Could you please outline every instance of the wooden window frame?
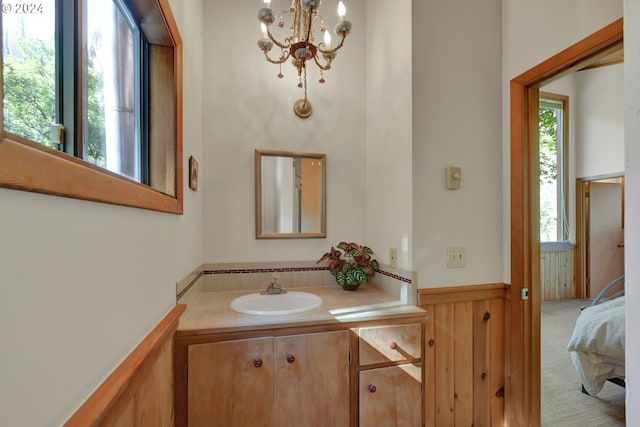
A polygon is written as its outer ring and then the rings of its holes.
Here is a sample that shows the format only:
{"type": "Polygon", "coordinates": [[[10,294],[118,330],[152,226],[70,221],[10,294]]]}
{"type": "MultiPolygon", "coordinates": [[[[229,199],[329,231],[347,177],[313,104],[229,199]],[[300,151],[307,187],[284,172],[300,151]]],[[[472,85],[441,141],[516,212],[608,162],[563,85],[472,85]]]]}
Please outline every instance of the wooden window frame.
{"type": "MultiPolygon", "coordinates": [[[[0,144],[0,187],[145,209],[176,214],[183,214],[182,103],[182,41],[174,18],[167,0],[134,0],[130,6],[150,44],[150,96],[153,101],[150,106],[150,176],[151,186],[139,183],[89,163],[79,158],[46,147],[9,133],[2,129],[0,144]]],[[[5,123],[0,107],[0,123],[5,123]]],[[[2,87],[2,73],[0,73],[0,92],[2,87]]]]}

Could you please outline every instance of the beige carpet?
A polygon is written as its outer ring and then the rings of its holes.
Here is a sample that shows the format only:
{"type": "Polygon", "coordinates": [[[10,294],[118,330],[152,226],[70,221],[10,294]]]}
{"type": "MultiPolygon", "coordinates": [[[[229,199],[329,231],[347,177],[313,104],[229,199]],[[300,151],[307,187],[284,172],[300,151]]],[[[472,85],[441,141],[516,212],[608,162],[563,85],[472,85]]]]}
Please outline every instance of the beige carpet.
{"type": "Polygon", "coordinates": [[[589,396],[581,392],[581,383],[566,347],[581,306],[589,306],[590,300],[566,300],[546,301],[541,304],[541,405],[542,427],[604,427],[625,426],[625,389],[608,381],[602,391],[595,396],[589,396]]]}

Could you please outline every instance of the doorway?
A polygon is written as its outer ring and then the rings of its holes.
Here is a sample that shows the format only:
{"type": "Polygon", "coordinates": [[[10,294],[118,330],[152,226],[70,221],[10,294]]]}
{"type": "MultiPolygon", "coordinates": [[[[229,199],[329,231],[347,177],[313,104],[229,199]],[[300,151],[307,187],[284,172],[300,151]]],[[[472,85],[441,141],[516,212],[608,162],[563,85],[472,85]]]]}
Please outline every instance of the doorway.
{"type": "Polygon", "coordinates": [[[507,313],[510,329],[507,334],[506,380],[506,406],[505,417],[507,425],[540,426],[540,266],[538,155],[538,123],[539,87],[543,83],[598,61],[604,60],[613,53],[621,50],[623,41],[623,20],[620,19],[511,80],[510,88],[511,176],[511,280],[507,313]]]}
{"type": "MultiPolygon", "coordinates": [[[[577,198],[576,209],[576,215],[578,224],[576,237],[577,255],[582,258],[577,265],[576,278],[577,291],[582,298],[595,298],[605,286],[624,274],[624,177],[620,174],[602,177],[581,178],[577,180],[576,191],[577,198]]],[[[620,290],[616,287],[613,292],[620,290]]]]}

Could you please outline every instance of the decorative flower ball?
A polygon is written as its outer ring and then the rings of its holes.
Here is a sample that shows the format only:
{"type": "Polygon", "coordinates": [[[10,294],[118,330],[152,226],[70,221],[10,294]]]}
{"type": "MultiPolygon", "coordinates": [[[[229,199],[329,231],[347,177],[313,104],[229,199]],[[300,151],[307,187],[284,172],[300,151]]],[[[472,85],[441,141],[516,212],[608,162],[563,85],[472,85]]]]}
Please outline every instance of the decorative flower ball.
{"type": "Polygon", "coordinates": [[[260,22],[265,24],[266,25],[270,25],[275,21],[275,17],[272,10],[268,8],[261,8],[258,13],[258,18],[260,22]]]}
{"type": "Polygon", "coordinates": [[[303,7],[306,9],[310,10],[314,10],[318,8],[320,3],[320,0],[303,0],[302,3],[303,7]]]}
{"type": "Polygon", "coordinates": [[[346,20],[342,20],[344,21],[339,21],[336,25],[334,29],[335,33],[339,35],[344,37],[345,36],[351,31],[351,22],[346,20]]]}
{"type": "Polygon", "coordinates": [[[272,49],[273,45],[272,41],[266,38],[260,38],[257,43],[259,47],[262,51],[268,52],[272,49]]]}

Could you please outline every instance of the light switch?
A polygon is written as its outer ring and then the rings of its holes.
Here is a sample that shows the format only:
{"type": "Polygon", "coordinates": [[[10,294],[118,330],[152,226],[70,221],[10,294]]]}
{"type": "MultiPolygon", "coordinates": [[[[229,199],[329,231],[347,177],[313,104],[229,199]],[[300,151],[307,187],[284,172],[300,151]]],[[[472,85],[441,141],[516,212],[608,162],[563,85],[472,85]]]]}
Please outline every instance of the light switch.
{"type": "Polygon", "coordinates": [[[446,189],[451,190],[455,190],[460,189],[461,177],[461,167],[446,167],[446,189]]]}
{"type": "Polygon", "coordinates": [[[447,268],[464,268],[466,264],[466,251],[464,247],[447,247],[447,268]]]}

